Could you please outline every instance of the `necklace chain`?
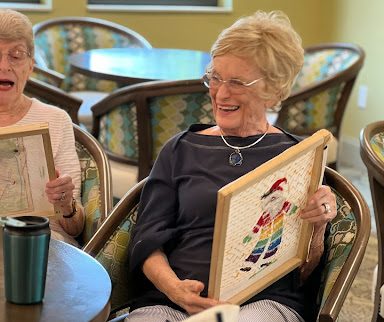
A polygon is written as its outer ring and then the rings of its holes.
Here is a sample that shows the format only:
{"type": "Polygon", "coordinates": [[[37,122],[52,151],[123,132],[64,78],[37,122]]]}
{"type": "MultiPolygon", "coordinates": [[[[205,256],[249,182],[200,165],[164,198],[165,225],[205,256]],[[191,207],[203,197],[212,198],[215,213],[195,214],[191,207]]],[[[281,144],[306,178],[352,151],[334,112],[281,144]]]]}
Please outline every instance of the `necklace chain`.
{"type": "Polygon", "coordinates": [[[243,149],[249,148],[255,145],[261,141],[266,135],[269,129],[270,124],[268,122],[267,124],[267,128],[264,134],[254,142],[246,146],[234,146],[228,143],[224,137],[223,134],[222,130],[220,128],[220,135],[224,143],[229,147],[238,151],[242,150],[243,149]]]}

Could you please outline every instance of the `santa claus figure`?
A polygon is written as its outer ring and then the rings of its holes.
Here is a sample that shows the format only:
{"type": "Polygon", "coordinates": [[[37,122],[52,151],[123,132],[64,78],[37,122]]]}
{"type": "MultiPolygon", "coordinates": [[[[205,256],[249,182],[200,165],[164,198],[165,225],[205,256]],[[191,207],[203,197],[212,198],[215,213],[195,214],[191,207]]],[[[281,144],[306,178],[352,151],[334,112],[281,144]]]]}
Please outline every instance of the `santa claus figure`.
{"type": "Polygon", "coordinates": [[[261,197],[263,209],[263,213],[251,231],[243,240],[243,244],[247,244],[253,239],[259,236],[256,245],[249,256],[245,260],[245,266],[240,269],[242,271],[250,271],[252,267],[257,263],[260,258],[269,259],[268,261],[263,263],[262,266],[267,266],[272,263],[272,256],[276,254],[282,241],[282,237],[284,224],[284,217],[287,213],[292,214],[298,210],[296,206],[292,206],[290,202],[286,198],[287,179],[285,177],[277,180],[265,194],[261,197]]]}

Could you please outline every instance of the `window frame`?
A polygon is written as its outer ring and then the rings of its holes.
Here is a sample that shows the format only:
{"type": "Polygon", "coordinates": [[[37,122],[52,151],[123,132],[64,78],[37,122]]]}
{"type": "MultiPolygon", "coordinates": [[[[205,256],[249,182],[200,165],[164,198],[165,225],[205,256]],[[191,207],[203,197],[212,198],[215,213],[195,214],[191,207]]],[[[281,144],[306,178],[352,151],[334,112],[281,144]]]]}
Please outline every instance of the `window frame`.
{"type": "Polygon", "coordinates": [[[164,6],[218,6],[218,0],[88,0],[88,5],[128,5],[128,6],[132,5],[155,6],[159,6],[157,5],[164,6]],[[108,2],[114,2],[111,4],[108,2]]]}
{"type": "Polygon", "coordinates": [[[116,4],[112,5],[102,4],[88,4],[87,0],[87,7],[88,11],[98,11],[111,12],[115,11],[136,12],[196,12],[223,13],[232,12],[232,4],[233,0],[217,0],[217,6],[203,6],[181,5],[132,5],[124,4],[120,5],[116,4]]]}
{"type": "Polygon", "coordinates": [[[36,3],[31,3],[31,0],[28,4],[28,0],[22,1],[24,0],[19,0],[18,2],[12,1],[4,2],[0,2],[0,8],[9,9],[21,10],[38,11],[51,11],[52,9],[52,0],[37,0],[36,3]]]}

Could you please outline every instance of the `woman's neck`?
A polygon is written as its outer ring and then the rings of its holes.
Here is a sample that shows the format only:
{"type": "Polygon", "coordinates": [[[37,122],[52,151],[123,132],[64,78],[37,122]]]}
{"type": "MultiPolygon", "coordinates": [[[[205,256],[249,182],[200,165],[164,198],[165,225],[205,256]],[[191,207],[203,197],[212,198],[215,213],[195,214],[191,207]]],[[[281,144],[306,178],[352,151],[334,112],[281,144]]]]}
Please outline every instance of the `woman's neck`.
{"type": "Polygon", "coordinates": [[[13,125],[22,119],[26,115],[30,108],[32,103],[31,99],[23,95],[18,100],[6,105],[0,105],[0,127],[10,126],[13,125]]]}

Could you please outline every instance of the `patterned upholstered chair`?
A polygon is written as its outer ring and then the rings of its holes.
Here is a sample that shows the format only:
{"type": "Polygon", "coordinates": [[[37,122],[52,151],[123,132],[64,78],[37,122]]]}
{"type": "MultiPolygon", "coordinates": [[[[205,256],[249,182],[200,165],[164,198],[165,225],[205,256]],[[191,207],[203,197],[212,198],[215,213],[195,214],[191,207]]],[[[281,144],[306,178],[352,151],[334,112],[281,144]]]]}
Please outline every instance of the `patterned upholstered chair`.
{"type": "Polygon", "coordinates": [[[171,137],[194,123],[213,123],[212,109],[208,90],[200,80],[191,80],[187,81],[155,81],[131,85],[117,90],[92,107],[94,120],[92,133],[99,141],[107,153],[111,161],[112,174],[114,186],[114,196],[120,198],[139,180],[147,176],[159,151],[165,142],[171,137]]]}
{"type": "Polygon", "coordinates": [[[110,276],[112,284],[111,305],[111,311],[112,315],[118,310],[127,306],[132,294],[129,288],[130,280],[128,266],[128,253],[127,251],[131,233],[133,227],[136,222],[137,212],[141,192],[146,180],[147,179],[143,179],[127,192],[123,198],[118,203],[96,233],[88,243],[84,246],[83,250],[96,258],[105,268],[108,272],[110,276]]]}
{"type": "Polygon", "coordinates": [[[373,318],[378,321],[384,321],[384,313],[381,307],[383,307],[382,299],[384,298],[384,258],[383,254],[384,250],[384,121],[378,121],[368,125],[362,129],[360,136],[360,155],[368,171],[368,175],[374,210],[378,243],[378,262],[376,280],[374,280],[374,307],[373,318]]]}
{"type": "Polygon", "coordinates": [[[319,296],[320,309],[318,317],[318,321],[336,321],[348,292],[361,264],[371,231],[369,208],[361,193],[347,180],[334,170],[330,168],[326,168],[325,178],[327,183],[333,190],[336,196],[337,204],[337,215],[331,223],[330,234],[326,241],[326,265],[322,275],[322,281],[319,296]]]}
{"type": "Polygon", "coordinates": [[[107,157],[97,140],[86,131],[74,124],[74,129],[76,149],[79,158],[81,169],[81,199],[85,214],[85,228],[79,239],[80,246],[87,243],[110,212],[112,208],[111,182],[110,169],[107,157]]]}
{"type": "Polygon", "coordinates": [[[47,20],[39,23],[33,26],[35,41],[36,62],[39,67],[51,69],[65,75],[63,89],[67,91],[92,90],[109,92],[115,88],[114,85],[108,85],[104,82],[98,82],[94,80],[87,80],[83,78],[73,79],[68,62],[69,55],[93,49],[102,48],[127,47],[136,47],[151,48],[151,46],[145,38],[134,31],[121,25],[101,19],[85,17],[61,17],[47,20]]]}
{"type": "Polygon", "coordinates": [[[33,26],[33,30],[35,38],[35,60],[38,67],[56,72],[62,74],[64,79],[61,88],[65,91],[73,94],[83,100],[83,104],[80,111],[80,121],[85,124],[91,126],[91,117],[90,106],[94,104],[101,99],[108,93],[117,88],[117,84],[115,82],[90,78],[78,73],[72,73],[68,62],[68,58],[71,54],[83,52],[92,49],[102,48],[129,47],[151,48],[150,43],[142,36],[136,32],[124,26],[108,21],[101,19],[85,17],[61,17],[47,20],[33,26]]]}
{"type": "Polygon", "coordinates": [[[330,146],[327,164],[336,169],[337,153],[337,143],[340,137],[340,130],[344,112],[354,84],[357,76],[362,67],[365,56],[364,51],[357,45],[341,43],[329,43],[306,48],[305,52],[304,65],[295,83],[290,97],[282,103],[282,106],[275,124],[294,134],[301,135],[310,135],[322,128],[326,128],[333,134],[335,139],[330,146]]]}
{"type": "MultiPolygon", "coordinates": [[[[327,167],[325,176],[328,184],[332,187],[337,197],[337,204],[338,210],[336,218],[331,222],[331,232],[326,242],[326,265],[322,275],[322,284],[318,295],[320,308],[317,321],[335,321],[338,315],[349,289],[361,263],[370,233],[370,216],[367,204],[356,188],[338,173],[327,167]]],[[[109,273],[112,281],[112,295],[111,302],[112,312],[128,305],[130,297],[127,250],[132,229],[136,222],[138,205],[141,191],[146,180],[145,178],[130,190],[119,202],[94,236],[84,248],[86,252],[96,257],[109,273]]]]}

